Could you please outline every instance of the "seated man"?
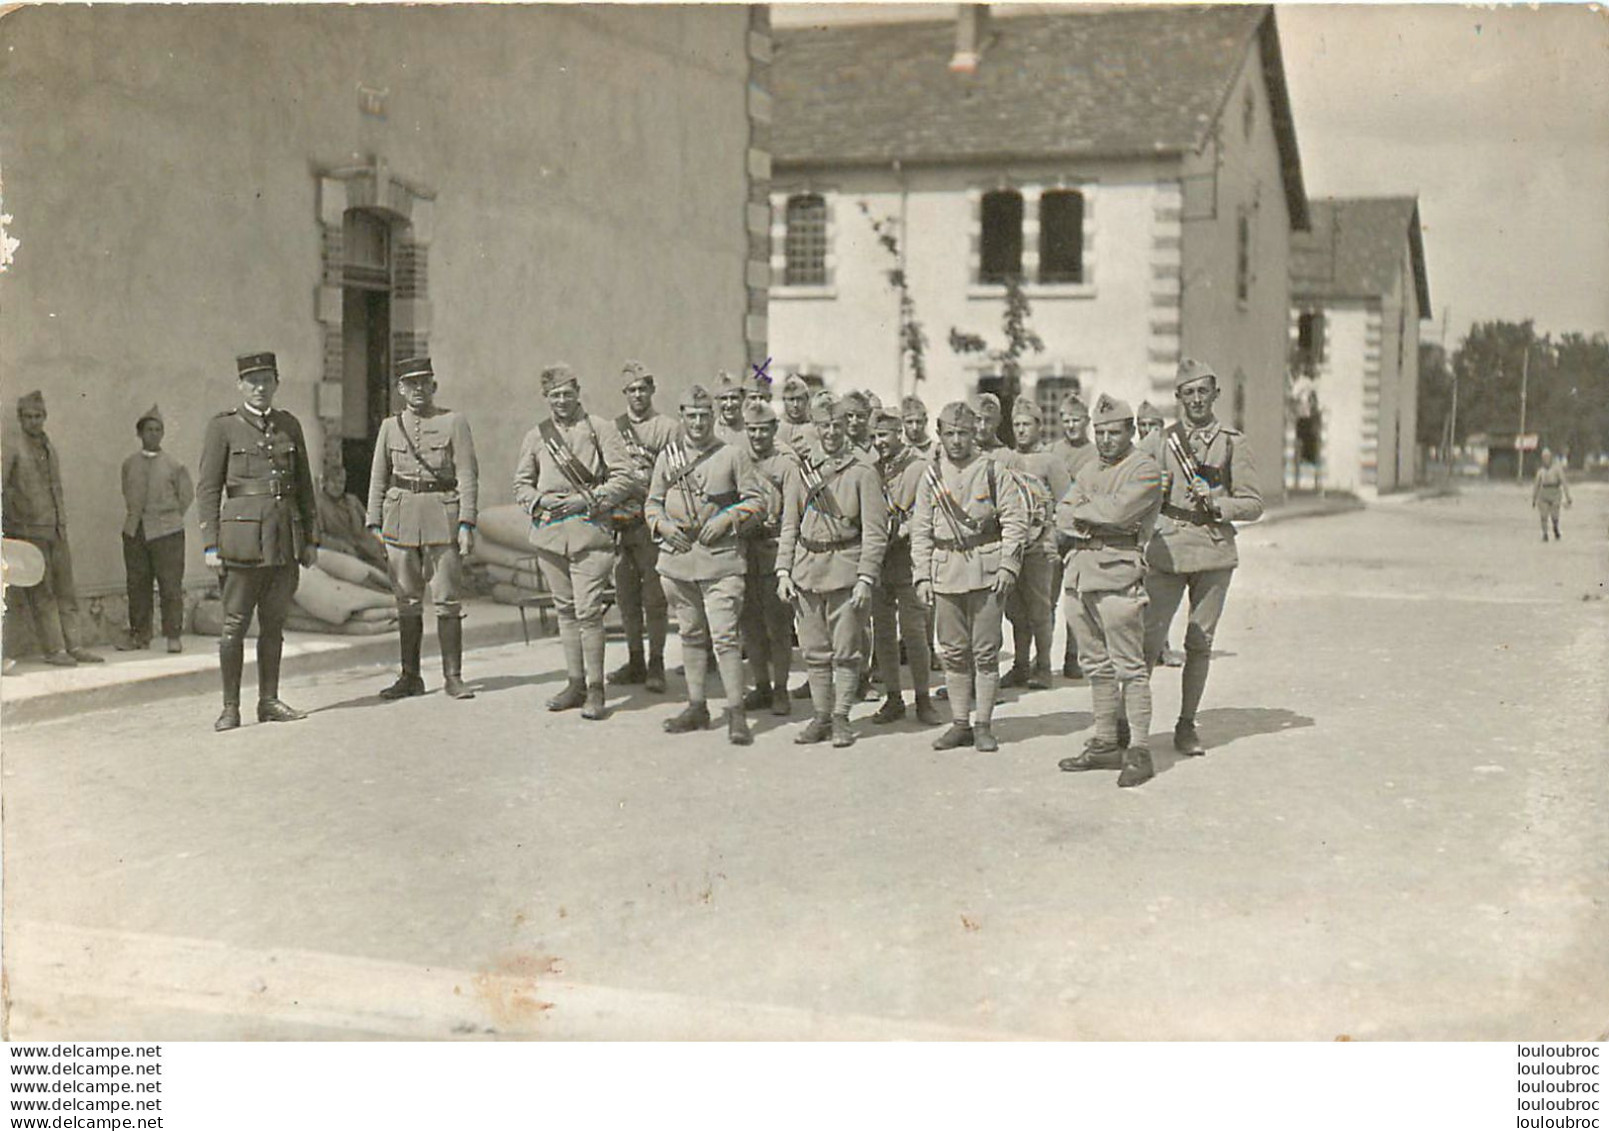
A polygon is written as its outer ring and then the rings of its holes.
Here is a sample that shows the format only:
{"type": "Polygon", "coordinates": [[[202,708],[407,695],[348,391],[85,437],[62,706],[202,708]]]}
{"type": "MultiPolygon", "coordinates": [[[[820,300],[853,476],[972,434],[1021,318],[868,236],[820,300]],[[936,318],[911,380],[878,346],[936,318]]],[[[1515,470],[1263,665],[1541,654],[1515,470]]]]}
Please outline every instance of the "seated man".
{"type": "Polygon", "coordinates": [[[365,525],[365,510],[362,502],[346,492],[346,472],[340,463],[330,463],[325,467],[320,490],[316,498],[318,515],[322,530],[320,545],[355,557],[382,570],[386,569],[386,556],[383,544],[365,525]]]}

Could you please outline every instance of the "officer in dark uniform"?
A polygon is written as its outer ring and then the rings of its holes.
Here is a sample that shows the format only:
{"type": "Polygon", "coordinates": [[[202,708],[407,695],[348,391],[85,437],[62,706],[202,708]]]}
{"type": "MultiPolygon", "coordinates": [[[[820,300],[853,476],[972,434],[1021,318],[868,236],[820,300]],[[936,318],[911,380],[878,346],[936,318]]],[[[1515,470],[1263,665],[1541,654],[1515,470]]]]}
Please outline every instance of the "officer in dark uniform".
{"type": "Polygon", "coordinates": [[[207,567],[221,572],[224,619],[219,645],[224,705],[214,729],[225,731],[240,726],[240,694],[246,633],[255,611],[260,622],[257,650],[259,693],[256,717],[262,722],[287,722],[306,717],[278,699],[284,623],[299,581],[299,566],[312,566],[317,560],[318,528],[315,492],[303,430],[295,416],[271,406],[280,383],[274,353],[254,353],[236,358],[242,406],[216,416],[207,424],[197,484],[197,499],[207,567]]]}
{"type": "Polygon", "coordinates": [[[379,695],[389,701],[426,693],[421,672],[424,599],[427,588],[434,605],[446,695],[459,700],[475,697],[462,678],[463,560],[473,551],[478,502],[478,468],[470,427],[464,414],[436,406],[434,399],[437,384],[429,357],[404,359],[397,365],[397,388],[406,408],[382,422],[374,449],[366,516],[368,529],[383,539],[399,615],[402,675],[379,695]]]}

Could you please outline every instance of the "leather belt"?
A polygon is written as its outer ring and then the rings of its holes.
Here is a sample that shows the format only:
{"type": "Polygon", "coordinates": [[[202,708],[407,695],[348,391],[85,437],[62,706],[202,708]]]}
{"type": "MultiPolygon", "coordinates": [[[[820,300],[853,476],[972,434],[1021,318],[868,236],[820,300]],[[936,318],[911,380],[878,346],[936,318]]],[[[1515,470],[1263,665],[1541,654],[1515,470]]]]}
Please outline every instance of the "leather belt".
{"type": "Polygon", "coordinates": [[[1002,532],[997,518],[990,517],[984,524],[981,529],[958,540],[935,537],[933,541],[934,548],[949,552],[956,551],[964,552],[1000,543],[1002,539],[1002,532]]]}
{"type": "Polygon", "coordinates": [[[811,553],[828,553],[857,547],[860,543],[860,537],[845,538],[827,542],[819,542],[801,535],[798,539],[798,545],[811,553]]]}
{"type": "Polygon", "coordinates": [[[457,482],[455,478],[439,479],[422,479],[392,474],[390,482],[393,487],[416,493],[438,493],[450,491],[456,488],[457,482]]]}
{"type": "Polygon", "coordinates": [[[234,498],[248,496],[270,496],[277,499],[289,497],[290,492],[282,488],[278,483],[268,482],[248,482],[244,483],[226,485],[225,492],[227,498],[234,498]]]}
{"type": "Polygon", "coordinates": [[[1224,525],[1224,521],[1210,517],[1199,509],[1194,508],[1188,509],[1175,506],[1165,503],[1160,512],[1165,516],[1179,521],[1202,526],[1215,526],[1224,525]]]}
{"type": "Polygon", "coordinates": [[[1093,535],[1086,538],[1074,537],[1073,548],[1079,550],[1117,549],[1136,550],[1140,548],[1138,536],[1133,534],[1113,534],[1109,535],[1093,535]]]}

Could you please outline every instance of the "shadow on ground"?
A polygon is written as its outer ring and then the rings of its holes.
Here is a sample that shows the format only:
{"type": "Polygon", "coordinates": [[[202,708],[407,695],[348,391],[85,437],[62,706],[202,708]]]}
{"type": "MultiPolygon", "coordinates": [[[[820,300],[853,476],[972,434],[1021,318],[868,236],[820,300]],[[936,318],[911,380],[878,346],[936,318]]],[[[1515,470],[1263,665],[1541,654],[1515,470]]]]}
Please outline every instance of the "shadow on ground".
{"type": "MultiPolygon", "coordinates": [[[[1315,719],[1287,709],[1246,707],[1242,708],[1221,708],[1202,711],[1197,718],[1198,731],[1208,750],[1208,758],[1224,752],[1235,740],[1315,726],[1315,719]]],[[[1164,773],[1180,762],[1197,760],[1182,757],[1174,751],[1171,730],[1149,735],[1149,744],[1157,774],[1164,773]]]]}

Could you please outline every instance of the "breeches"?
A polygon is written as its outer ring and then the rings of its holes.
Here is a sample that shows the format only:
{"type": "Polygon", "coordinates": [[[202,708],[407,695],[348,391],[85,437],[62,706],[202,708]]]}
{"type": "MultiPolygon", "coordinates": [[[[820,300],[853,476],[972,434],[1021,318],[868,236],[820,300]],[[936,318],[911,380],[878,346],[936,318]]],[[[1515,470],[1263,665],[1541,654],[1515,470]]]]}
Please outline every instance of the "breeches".
{"type": "Polygon", "coordinates": [[[745,590],[745,577],[737,575],[708,580],[685,581],[667,578],[663,580],[674,608],[683,648],[712,648],[716,656],[735,655],[739,650],[739,625],[745,590]]]}
{"type": "Polygon", "coordinates": [[[1143,584],[1137,583],[1126,590],[1082,592],[1071,608],[1078,645],[1080,666],[1091,680],[1115,680],[1123,683],[1148,682],[1148,666],[1146,662],[1145,637],[1148,600],[1143,584]]]}
{"type": "Polygon", "coordinates": [[[657,625],[662,633],[667,607],[667,592],[656,569],[659,556],[659,547],[654,544],[644,523],[634,523],[625,530],[621,536],[614,578],[618,602],[628,641],[637,640],[639,644],[645,616],[650,627],[657,625]]]}
{"type": "Polygon", "coordinates": [[[941,659],[946,672],[996,671],[1003,639],[1001,604],[993,589],[986,589],[957,594],[935,594],[936,631],[941,659]]]}
{"type": "Polygon", "coordinates": [[[461,618],[462,564],[458,546],[451,544],[443,544],[409,547],[388,544],[386,550],[388,571],[400,616],[419,617],[423,615],[423,598],[427,588],[438,618],[451,619],[461,618]]]}
{"type": "Polygon", "coordinates": [[[281,638],[283,626],[299,582],[299,566],[293,563],[288,565],[248,568],[230,566],[225,568],[222,585],[222,595],[224,616],[221,636],[225,641],[243,642],[255,610],[260,626],[259,640],[281,638]]]}
{"type": "Polygon", "coordinates": [[[1031,551],[1025,554],[1017,582],[1008,596],[1004,606],[1005,615],[1014,625],[1023,622],[1034,627],[1053,624],[1055,588],[1059,574],[1057,559],[1050,555],[1031,551]]]}
{"type": "Polygon", "coordinates": [[[851,603],[853,587],[823,591],[798,590],[798,629],[802,655],[807,668],[852,667],[858,670],[864,654],[867,629],[867,612],[854,609],[851,603]]]}
{"type": "Polygon", "coordinates": [[[556,616],[561,626],[570,623],[602,627],[604,599],[616,557],[612,549],[588,549],[565,553],[537,549],[536,554],[543,579],[553,597],[556,616]]]}
{"type": "Polygon", "coordinates": [[[1188,623],[1183,647],[1188,656],[1210,657],[1216,628],[1221,617],[1233,573],[1233,567],[1180,574],[1153,569],[1146,572],[1145,587],[1150,606],[1146,611],[1144,654],[1152,663],[1158,662],[1165,647],[1168,628],[1186,591],[1189,595],[1188,623]]]}
{"type": "Polygon", "coordinates": [[[897,670],[900,642],[904,643],[908,656],[915,656],[917,649],[927,651],[929,634],[929,614],[918,598],[913,583],[893,585],[883,583],[874,588],[872,605],[876,652],[881,662],[897,670]]]}

